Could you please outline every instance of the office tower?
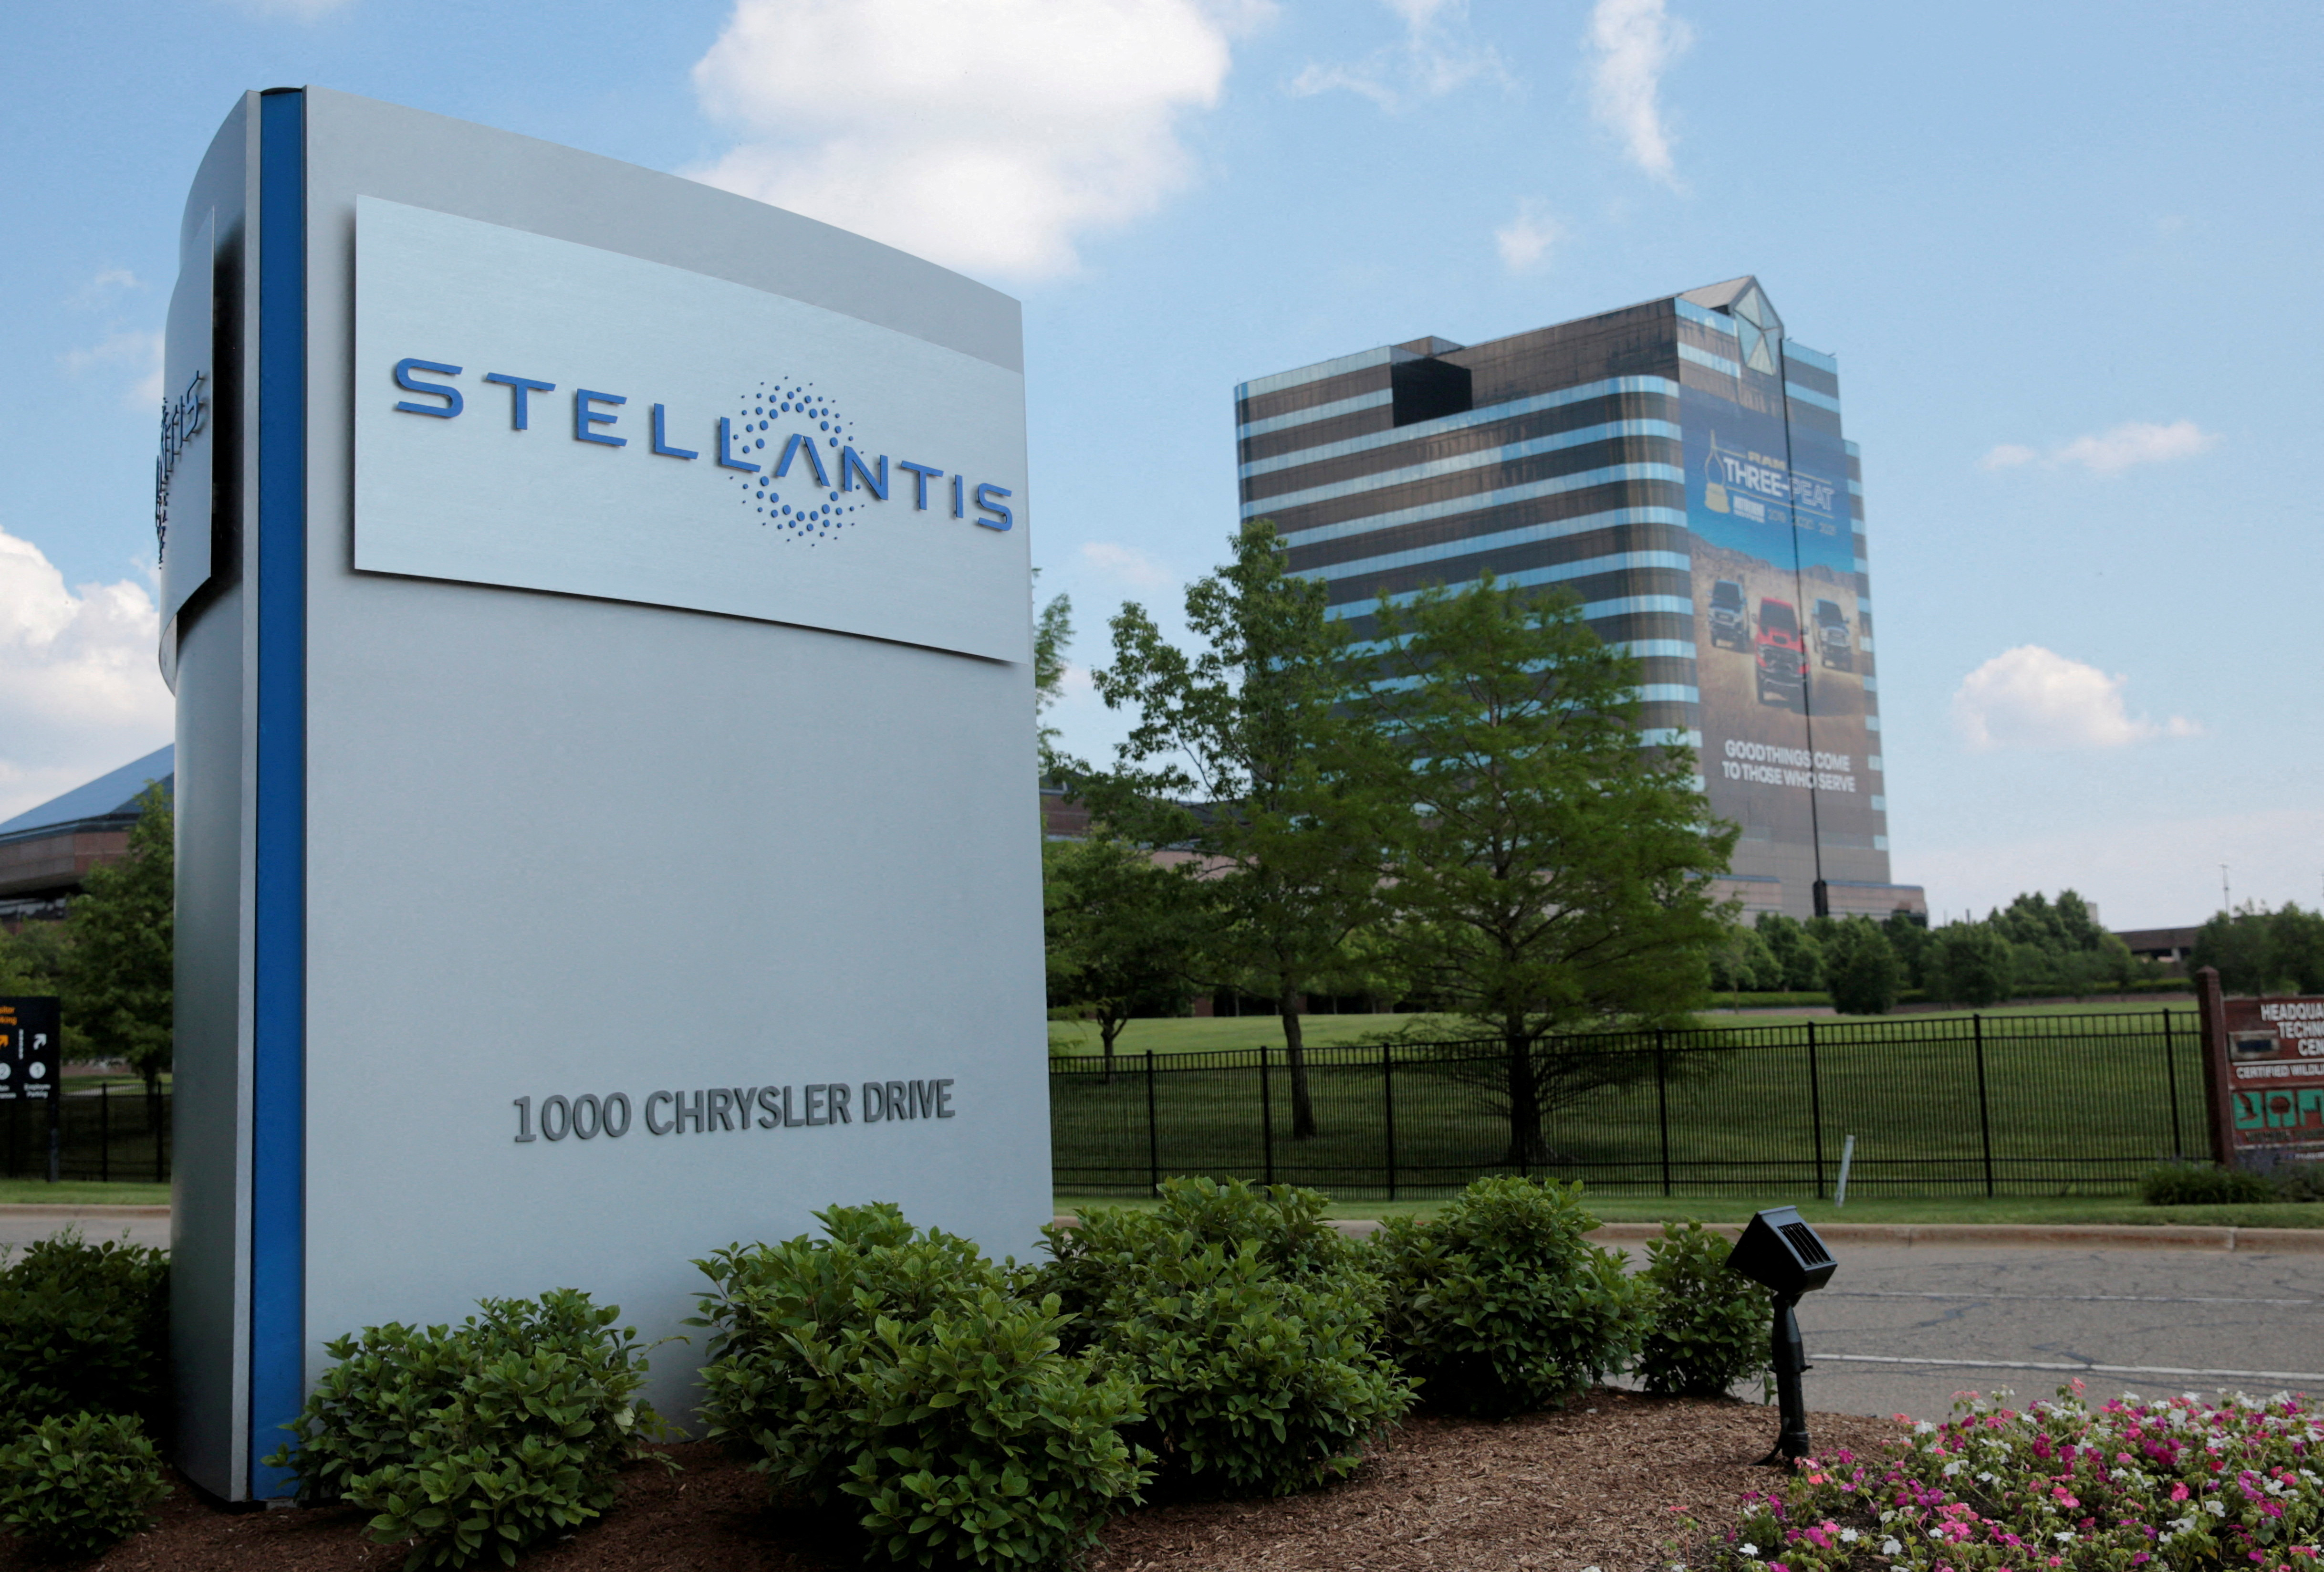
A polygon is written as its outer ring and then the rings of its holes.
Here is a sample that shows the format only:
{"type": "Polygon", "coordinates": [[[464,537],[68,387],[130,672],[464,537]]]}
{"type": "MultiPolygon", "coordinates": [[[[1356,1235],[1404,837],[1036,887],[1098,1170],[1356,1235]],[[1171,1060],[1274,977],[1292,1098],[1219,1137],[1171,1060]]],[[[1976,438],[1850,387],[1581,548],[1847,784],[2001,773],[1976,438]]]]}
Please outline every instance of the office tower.
{"type": "Polygon", "coordinates": [[[1291,570],[1325,581],[1333,614],[1367,631],[1379,593],[1405,599],[1429,583],[1462,584],[1489,569],[1501,583],[1572,593],[1599,635],[1640,659],[1644,739],[1694,747],[1715,813],[1741,826],[1730,887],[1749,911],[1886,915],[1898,906],[1925,909],[1920,888],[1891,883],[1874,633],[1858,450],[1843,438],[1836,360],[1790,340],[1757,279],[1748,277],[1470,347],[1429,337],[1243,383],[1236,408],[1242,516],[1271,518],[1287,543],[1291,570]]]}

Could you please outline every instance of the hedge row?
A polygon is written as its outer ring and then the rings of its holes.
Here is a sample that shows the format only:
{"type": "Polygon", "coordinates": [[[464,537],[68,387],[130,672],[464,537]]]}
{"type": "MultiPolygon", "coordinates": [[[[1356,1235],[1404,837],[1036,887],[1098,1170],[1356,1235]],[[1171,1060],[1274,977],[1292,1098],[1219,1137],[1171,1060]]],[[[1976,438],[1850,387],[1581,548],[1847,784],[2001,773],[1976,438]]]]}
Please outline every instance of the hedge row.
{"type": "MultiPolygon", "coordinates": [[[[1154,1489],[1232,1495],[1289,1493],[1343,1477],[1417,1401],[1481,1415],[1555,1405],[1610,1372],[1636,1369],[1654,1392],[1718,1393],[1766,1368],[1769,1309],[1763,1290],[1723,1271],[1724,1241],[1695,1225],[1667,1227],[1637,1277],[1584,1237],[1595,1225],[1575,1185],[1509,1178],[1480,1180],[1432,1223],[1400,1221],[1360,1244],[1329,1227],[1318,1192],[1193,1179],[1169,1181],[1153,1210],[1100,1210],[1046,1233],[1041,1262],[992,1262],[969,1240],[913,1226],[888,1204],[819,1212],[823,1235],[727,1248],[704,1260],[702,1432],[765,1475],[774,1501],[845,1512],[875,1555],[900,1563],[1026,1569],[1068,1565],[1094,1545],[1102,1524],[1154,1489]]],[[[407,1567],[512,1561],[520,1549],[604,1512],[613,1472],[661,1425],[636,1398],[646,1360],[615,1312],[567,1290],[534,1301],[490,1302],[462,1328],[374,1327],[330,1345],[337,1360],[275,1463],[292,1470],[304,1499],[343,1499],[373,1510],[372,1538],[414,1546],[407,1567]]]]}

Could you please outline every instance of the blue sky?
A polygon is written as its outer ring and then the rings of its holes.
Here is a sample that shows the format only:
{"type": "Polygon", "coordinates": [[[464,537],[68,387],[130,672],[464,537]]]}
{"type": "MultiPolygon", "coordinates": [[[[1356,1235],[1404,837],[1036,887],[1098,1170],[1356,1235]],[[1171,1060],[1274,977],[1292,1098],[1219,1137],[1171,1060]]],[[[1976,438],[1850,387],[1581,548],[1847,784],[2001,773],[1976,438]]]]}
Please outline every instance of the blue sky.
{"type": "MultiPolygon", "coordinates": [[[[1172,608],[1181,582],[1219,560],[1235,514],[1231,391],[1239,380],[1422,334],[1472,342],[1753,272],[1802,341],[1840,356],[1848,431],[1864,450],[1896,878],[1925,883],[1936,911],[1981,910],[2024,888],[2080,887],[2116,927],[2194,921],[2218,906],[2224,862],[2236,899],[2315,905],[2324,892],[2324,731],[2311,602],[2324,586],[2318,377],[2306,332],[2324,241],[2319,93],[2324,11],[2289,4],[1778,5],[1699,0],[666,0],[657,5],[185,0],[168,5],[25,0],[0,25],[0,137],[11,239],[0,259],[0,817],[167,741],[169,698],[152,674],[150,498],[155,362],[184,184],[241,89],[309,82],[410,104],[723,183],[899,244],[1005,288],[1026,301],[1036,561],[1078,607],[1083,660],[1102,663],[1104,617],[1126,596],[1172,608]]],[[[1060,712],[1070,745],[1101,754],[1119,728],[1080,685],[1060,712]]]]}

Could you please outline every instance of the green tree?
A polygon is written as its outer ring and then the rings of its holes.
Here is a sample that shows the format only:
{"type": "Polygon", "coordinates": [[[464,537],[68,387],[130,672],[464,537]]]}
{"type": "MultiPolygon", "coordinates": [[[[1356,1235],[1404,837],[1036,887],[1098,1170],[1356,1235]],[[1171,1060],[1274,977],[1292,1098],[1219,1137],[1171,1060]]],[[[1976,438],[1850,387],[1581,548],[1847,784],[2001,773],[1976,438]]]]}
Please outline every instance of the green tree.
{"type": "Polygon", "coordinates": [[[2303,994],[2324,993],[2324,912],[2309,912],[2292,902],[2272,913],[2271,925],[2279,976],[2290,989],[2303,994]]]}
{"type": "Polygon", "coordinates": [[[1722,943],[1731,910],[1714,902],[1711,880],[1726,870],[1736,830],[1711,818],[1687,749],[1640,745],[1637,661],[1598,639],[1572,598],[1506,590],[1489,577],[1458,591],[1431,587],[1401,610],[1383,594],[1376,612],[1379,653],[1357,658],[1370,738],[1369,772],[1388,803],[1383,883],[1397,911],[1397,936],[1422,991],[1496,1035],[1507,1050],[1505,1092],[1514,1161],[1537,1151],[1545,1114],[1593,1087],[1636,1077],[1646,1056],[1591,1051],[1561,1043],[1560,1034],[1622,1019],[1654,1023],[1678,1019],[1705,997],[1708,953],[1722,943]]]}
{"type": "Polygon", "coordinates": [[[2222,989],[2228,994],[2258,994],[2272,991],[2281,984],[2285,971],[2277,954],[2278,925],[2273,914],[2263,911],[2255,904],[2249,902],[2236,911],[2217,912],[2199,929],[2190,961],[2192,970],[2209,966],[2218,970],[2222,989]]]}
{"type": "Polygon", "coordinates": [[[1928,968],[1932,940],[1926,912],[1898,906],[1882,923],[1883,931],[1904,968],[1907,986],[1924,989],[1928,986],[1928,968]]]}
{"type": "Polygon", "coordinates": [[[1895,1005],[1903,985],[1904,969],[1883,929],[1867,918],[1857,916],[1836,920],[1822,948],[1827,985],[1836,1010],[1842,1014],[1863,1015],[1885,1014],[1895,1005]]]}
{"type": "Polygon", "coordinates": [[[1112,1077],[1117,1038],[1135,1016],[1175,1015],[1185,999],[1203,924],[1194,881],[1155,865],[1148,853],[1101,831],[1085,840],[1048,842],[1044,846],[1044,909],[1048,999],[1052,1009],[1070,1009],[1098,1025],[1107,1079],[1112,1077]]]}
{"type": "Polygon", "coordinates": [[[1035,624],[1034,658],[1037,722],[1041,775],[1046,779],[1056,773],[1060,759],[1056,748],[1059,729],[1047,723],[1047,713],[1062,696],[1064,678],[1067,668],[1065,654],[1074,635],[1070,596],[1061,593],[1041,605],[1035,624]]]}
{"type": "Polygon", "coordinates": [[[1806,925],[1780,912],[1761,912],[1756,920],[1756,929],[1781,970],[1780,988],[1793,992],[1814,992],[1825,987],[1823,958],[1819,940],[1806,925]]]}
{"type": "Polygon", "coordinates": [[[1988,923],[1968,921],[1949,924],[1935,932],[1933,945],[1932,987],[1949,1002],[1982,1009],[2009,998],[2014,982],[2014,957],[2009,941],[1988,923]]]}
{"type": "Polygon", "coordinates": [[[1137,717],[1109,772],[1073,769],[1069,782],[1098,818],[1137,845],[1184,847],[1194,854],[1214,921],[1207,948],[1219,974],[1275,997],[1289,1068],[1294,1139],[1317,1133],[1300,1019],[1305,994],[1346,966],[1349,937],[1372,917],[1377,902],[1370,814],[1342,763],[1350,750],[1341,626],[1327,617],[1324,585],[1286,574],[1283,547],[1269,520],[1247,522],[1233,540],[1235,559],[1187,588],[1185,618],[1203,646],[1191,655],[1172,645],[1140,606],[1127,603],[1111,621],[1112,661],[1093,679],[1103,702],[1137,717]]]}
{"type": "Polygon", "coordinates": [[[173,864],[173,813],[170,795],[160,782],[152,782],[137,799],[141,812],[130,832],[127,858],[92,869],[69,912],[69,943],[64,953],[62,1010],[85,1050],[99,1058],[123,1058],[144,1078],[149,1094],[158,1091],[160,1076],[171,1066],[172,1044],[173,864]]]}
{"type": "Polygon", "coordinates": [[[1783,985],[1782,966],[1757,930],[1737,923],[1729,927],[1721,943],[1711,951],[1709,957],[1713,989],[1731,993],[1780,991],[1783,985]]]}
{"type": "Polygon", "coordinates": [[[61,994],[69,936],[66,923],[38,920],[27,923],[13,936],[0,929],[0,994],[24,995],[51,995],[61,994]]]}

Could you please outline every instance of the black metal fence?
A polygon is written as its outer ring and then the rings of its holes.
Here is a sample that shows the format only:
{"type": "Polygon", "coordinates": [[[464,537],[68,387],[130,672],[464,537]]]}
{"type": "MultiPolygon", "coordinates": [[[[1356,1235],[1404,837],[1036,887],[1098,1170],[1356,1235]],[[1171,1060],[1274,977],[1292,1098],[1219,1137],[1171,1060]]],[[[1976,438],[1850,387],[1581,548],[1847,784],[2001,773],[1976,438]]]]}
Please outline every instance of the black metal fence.
{"type": "Polygon", "coordinates": [[[1164,1177],[1195,1174],[1314,1186],[1343,1198],[1425,1198],[1450,1194],[1477,1177],[1510,1171],[1582,1179],[1607,1195],[1702,1196],[1831,1192],[1849,1136],[1856,1137],[1849,1191],[1862,1196],[2127,1194],[2143,1170],[2166,1157],[2210,1157],[2199,1029],[2192,1011],[1992,1018],[1979,1015],[1602,1034],[1548,1040],[1525,1065],[1493,1040],[1312,1048],[1304,1055],[1314,1133],[1295,1136],[1293,1077],[1283,1049],[1172,1054],[1056,1057],[1049,1061],[1056,1188],[1069,1195],[1146,1195],[1164,1177]],[[1540,1115],[1529,1140],[1520,1127],[1529,1074],[1540,1115]]]}
{"type": "MultiPolygon", "coordinates": [[[[167,1181],[171,1161],[171,1094],[166,1091],[149,1096],[142,1087],[103,1085],[91,1091],[70,1091],[60,1100],[60,1179],[167,1181]]],[[[0,1116],[0,1161],[5,1161],[5,1178],[46,1179],[49,1157],[49,1112],[44,1103],[9,1103],[0,1116]]]]}

